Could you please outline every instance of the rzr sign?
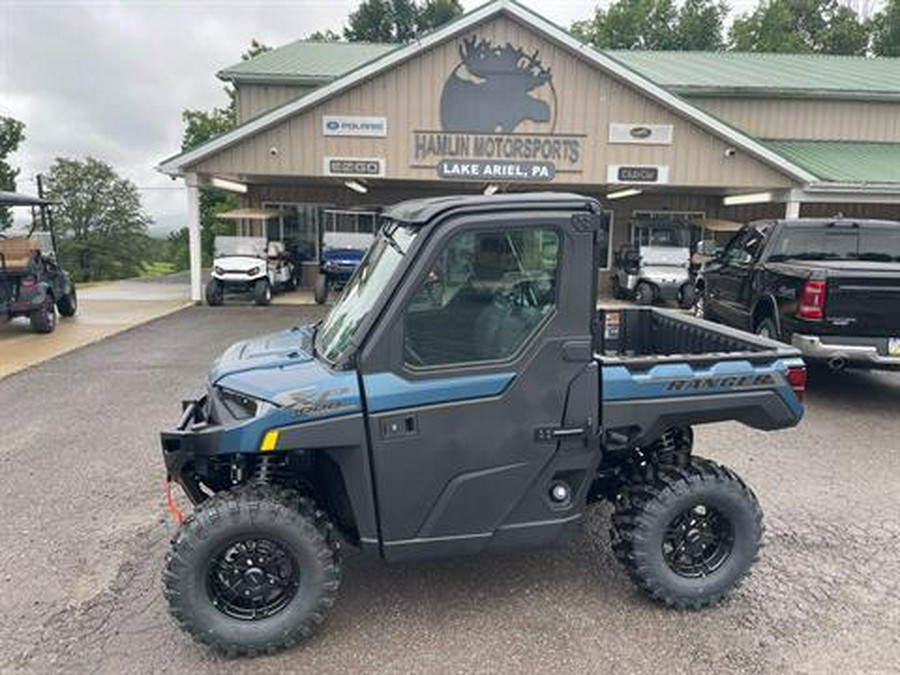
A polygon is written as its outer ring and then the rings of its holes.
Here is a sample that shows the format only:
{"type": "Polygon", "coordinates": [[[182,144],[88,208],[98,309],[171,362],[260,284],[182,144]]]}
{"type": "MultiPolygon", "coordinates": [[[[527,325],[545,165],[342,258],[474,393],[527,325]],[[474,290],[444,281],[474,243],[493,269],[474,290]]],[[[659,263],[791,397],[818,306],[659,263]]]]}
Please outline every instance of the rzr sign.
{"type": "Polygon", "coordinates": [[[538,50],[528,51],[512,44],[496,45],[487,39],[472,36],[463,40],[459,47],[460,61],[453,68],[443,86],[440,103],[441,131],[414,131],[412,166],[419,168],[435,168],[438,176],[445,179],[508,182],[530,181],[539,182],[552,181],[558,173],[581,173],[583,135],[554,133],[557,101],[551,68],[542,62],[538,50]]]}

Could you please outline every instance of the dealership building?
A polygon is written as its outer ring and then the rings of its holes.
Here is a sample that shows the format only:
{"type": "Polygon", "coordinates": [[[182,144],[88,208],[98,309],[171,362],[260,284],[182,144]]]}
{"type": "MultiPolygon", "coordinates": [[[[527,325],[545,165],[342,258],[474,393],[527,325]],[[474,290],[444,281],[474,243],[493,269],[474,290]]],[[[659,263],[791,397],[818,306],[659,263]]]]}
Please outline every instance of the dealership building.
{"type": "Polygon", "coordinates": [[[595,196],[613,213],[610,252],[655,225],[674,222],[698,229],[768,217],[829,216],[900,218],[900,59],[807,55],[623,51],[599,51],[580,42],[538,14],[510,0],[496,0],[407,45],[295,42],[218,72],[236,88],[240,123],[235,129],[159,164],[161,172],[184,179],[188,196],[193,299],[201,299],[199,190],[208,186],[239,192],[243,210],[234,216],[277,223],[277,232],[302,243],[309,258],[303,282],[314,279],[325,231],[370,231],[379,208],[405,199],[439,195],[540,190],[573,191],[595,196]]]}

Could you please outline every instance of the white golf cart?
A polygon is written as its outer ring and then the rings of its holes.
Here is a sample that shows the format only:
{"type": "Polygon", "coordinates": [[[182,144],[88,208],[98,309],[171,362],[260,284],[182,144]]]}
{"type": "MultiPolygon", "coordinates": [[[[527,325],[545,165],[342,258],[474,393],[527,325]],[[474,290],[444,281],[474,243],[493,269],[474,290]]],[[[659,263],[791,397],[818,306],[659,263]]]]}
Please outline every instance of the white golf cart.
{"type": "Polygon", "coordinates": [[[632,224],[631,241],[615,253],[612,280],[612,295],[618,299],[631,299],[639,305],[649,305],[660,300],[675,301],[683,308],[692,307],[694,300],[694,287],[690,272],[691,252],[691,234],[689,225],[676,222],[661,223],[648,223],[635,220],[632,224]]]}
{"type": "Polygon", "coordinates": [[[218,215],[220,219],[238,221],[237,236],[216,236],[214,240],[214,255],[212,275],[206,287],[205,296],[208,306],[222,305],[226,293],[236,293],[251,294],[256,305],[269,305],[274,291],[297,289],[298,282],[298,270],[292,256],[287,252],[283,239],[283,223],[280,211],[265,209],[239,209],[218,215]],[[272,219],[276,219],[281,238],[274,239],[267,236],[271,229],[268,225],[275,225],[272,219]]]}

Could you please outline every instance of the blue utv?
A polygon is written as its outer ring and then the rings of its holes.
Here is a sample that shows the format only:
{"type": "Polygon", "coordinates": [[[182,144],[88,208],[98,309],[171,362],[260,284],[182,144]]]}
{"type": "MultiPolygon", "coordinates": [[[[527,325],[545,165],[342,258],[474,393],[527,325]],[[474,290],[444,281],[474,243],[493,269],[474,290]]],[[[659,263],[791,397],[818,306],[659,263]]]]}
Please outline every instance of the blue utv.
{"type": "Polygon", "coordinates": [[[653,308],[597,309],[597,269],[605,216],[596,200],[578,195],[547,193],[429,199],[406,202],[387,210],[383,227],[342,295],[323,321],[235,344],[213,366],[203,394],[185,402],[179,423],[161,437],[169,487],[176,482],[194,504],[193,513],[183,518],[170,491],[170,508],[180,522],[164,572],[164,591],[172,614],[186,632],[219,652],[247,655],[268,653],[300,643],[321,626],[338,596],[342,547],[353,547],[389,562],[559,545],[578,531],[590,503],[612,501],[612,549],[632,580],[653,598],[675,608],[699,608],[716,603],[746,575],[760,547],[762,512],[752,489],[730,469],[692,454],[693,426],[732,419],[765,431],[795,426],[801,419],[806,368],[793,347],[682,314],[653,308]]]}

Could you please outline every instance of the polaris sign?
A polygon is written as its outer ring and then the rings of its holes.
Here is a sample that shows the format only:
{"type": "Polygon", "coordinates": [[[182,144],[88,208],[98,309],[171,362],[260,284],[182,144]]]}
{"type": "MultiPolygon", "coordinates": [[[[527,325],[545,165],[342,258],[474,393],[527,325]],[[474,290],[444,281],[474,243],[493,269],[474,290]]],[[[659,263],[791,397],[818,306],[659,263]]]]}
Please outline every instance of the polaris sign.
{"type": "Polygon", "coordinates": [[[323,116],[323,135],[328,136],[383,137],[387,137],[387,119],[383,117],[334,116],[323,116]]]}

